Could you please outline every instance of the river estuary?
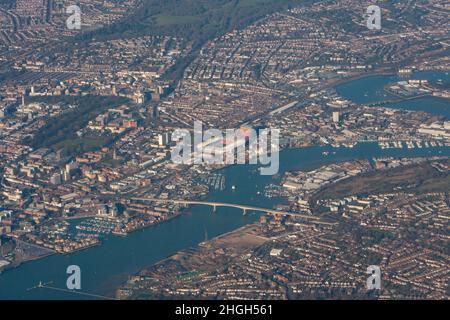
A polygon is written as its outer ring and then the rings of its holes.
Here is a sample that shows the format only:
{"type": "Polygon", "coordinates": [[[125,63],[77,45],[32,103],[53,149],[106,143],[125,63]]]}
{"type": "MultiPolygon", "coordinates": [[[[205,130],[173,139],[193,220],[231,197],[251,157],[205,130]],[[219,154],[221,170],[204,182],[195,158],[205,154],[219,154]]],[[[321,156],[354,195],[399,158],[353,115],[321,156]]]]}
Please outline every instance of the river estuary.
{"type": "MultiPolygon", "coordinates": [[[[39,281],[51,282],[54,287],[65,288],[67,276],[65,272],[67,266],[75,264],[81,267],[82,291],[101,295],[110,294],[114,287],[126,280],[128,275],[157,262],[183,249],[194,247],[205,239],[205,235],[211,238],[236,229],[257,220],[259,215],[255,213],[248,213],[245,217],[240,209],[218,208],[216,213],[212,213],[212,208],[203,206],[192,206],[189,213],[152,227],[132,233],[126,237],[107,236],[102,245],[66,255],[55,255],[26,263],[17,268],[6,271],[0,275],[0,299],[88,299],[89,297],[46,289],[26,290],[31,287],[36,286],[39,281]]],[[[247,165],[239,165],[226,168],[222,172],[226,177],[226,186],[224,191],[212,191],[208,199],[215,201],[254,205],[260,207],[271,207],[281,200],[263,197],[265,185],[279,182],[284,171],[316,168],[326,163],[358,158],[368,158],[384,156],[405,157],[432,156],[450,156],[450,147],[419,148],[413,149],[382,149],[375,143],[363,143],[350,148],[315,147],[283,150],[280,155],[280,174],[275,176],[260,176],[255,166],[247,165]],[[330,152],[325,156],[324,151],[330,152]]],[[[373,76],[350,82],[336,88],[341,95],[357,103],[367,103],[385,100],[393,97],[383,91],[383,87],[388,83],[402,79],[396,76],[373,76]]],[[[432,96],[391,105],[391,107],[425,111],[450,117],[450,102],[432,96]]],[[[410,78],[434,80],[441,79],[449,81],[449,73],[437,72],[414,73],[410,78]]]]}

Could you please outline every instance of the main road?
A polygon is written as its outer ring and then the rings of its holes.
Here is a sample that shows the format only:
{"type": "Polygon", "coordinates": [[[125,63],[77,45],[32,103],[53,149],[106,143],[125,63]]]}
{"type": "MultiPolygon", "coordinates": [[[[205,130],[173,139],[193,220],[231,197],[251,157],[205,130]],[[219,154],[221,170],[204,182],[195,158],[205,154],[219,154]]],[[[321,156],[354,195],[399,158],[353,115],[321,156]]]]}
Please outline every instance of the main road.
{"type": "Polygon", "coordinates": [[[187,205],[203,205],[212,206],[215,212],[217,207],[226,207],[242,209],[244,211],[244,215],[248,211],[254,211],[263,212],[274,215],[289,216],[296,217],[309,220],[314,222],[326,224],[330,224],[329,222],[323,221],[321,217],[291,212],[272,209],[246,205],[229,203],[219,202],[206,201],[186,200],[163,199],[157,198],[135,197],[130,200],[140,201],[144,201],[157,202],[178,204],[187,205]]]}

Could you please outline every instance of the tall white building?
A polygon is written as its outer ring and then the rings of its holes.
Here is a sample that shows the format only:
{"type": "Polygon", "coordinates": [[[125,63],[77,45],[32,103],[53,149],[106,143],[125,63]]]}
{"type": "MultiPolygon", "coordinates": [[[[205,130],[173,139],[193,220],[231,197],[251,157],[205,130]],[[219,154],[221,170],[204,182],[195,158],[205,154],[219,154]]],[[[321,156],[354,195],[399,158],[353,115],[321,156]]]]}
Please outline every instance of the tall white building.
{"type": "Polygon", "coordinates": [[[170,144],[171,140],[171,133],[167,132],[162,134],[161,133],[158,137],[158,140],[159,146],[166,146],[170,144]]]}
{"type": "Polygon", "coordinates": [[[333,122],[337,123],[340,122],[340,112],[338,112],[336,111],[332,113],[333,122]]]}

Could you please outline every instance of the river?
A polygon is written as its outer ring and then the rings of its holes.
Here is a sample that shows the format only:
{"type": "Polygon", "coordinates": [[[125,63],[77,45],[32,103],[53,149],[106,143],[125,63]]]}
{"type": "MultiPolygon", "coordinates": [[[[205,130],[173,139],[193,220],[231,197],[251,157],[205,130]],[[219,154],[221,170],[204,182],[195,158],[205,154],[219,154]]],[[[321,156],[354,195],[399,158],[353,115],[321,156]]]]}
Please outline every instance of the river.
{"type": "MultiPolygon", "coordinates": [[[[152,227],[132,233],[126,237],[108,236],[102,245],[66,255],[55,255],[26,263],[17,268],[6,271],[0,275],[0,299],[88,299],[89,297],[46,289],[26,290],[36,285],[39,281],[48,282],[52,281],[52,286],[65,288],[67,266],[74,264],[81,267],[82,291],[103,295],[111,292],[114,287],[126,280],[127,276],[159,261],[183,249],[194,247],[205,239],[205,235],[212,238],[258,220],[258,214],[252,213],[243,216],[241,209],[219,208],[216,213],[212,213],[212,207],[192,206],[189,213],[152,227]]],[[[260,176],[256,166],[240,165],[229,167],[223,170],[226,177],[226,187],[224,191],[212,191],[208,198],[213,201],[229,202],[254,205],[261,207],[271,207],[280,200],[262,196],[265,185],[279,182],[283,173],[292,170],[316,168],[326,163],[358,158],[368,158],[384,156],[403,157],[410,157],[440,155],[450,156],[450,147],[443,147],[415,149],[381,149],[376,143],[363,143],[351,148],[334,148],[330,146],[283,150],[280,155],[280,174],[275,176],[260,176]],[[324,155],[323,151],[328,151],[329,155],[324,155]]],[[[337,92],[358,103],[365,103],[379,101],[390,98],[380,91],[388,82],[397,81],[395,76],[375,76],[357,80],[337,87],[337,92]]],[[[419,99],[405,102],[396,107],[433,112],[445,115],[450,111],[450,105],[446,100],[429,97],[425,106],[419,99]]],[[[448,79],[448,73],[427,73],[414,74],[412,78],[429,79],[448,79]]]]}
{"type": "MultiPolygon", "coordinates": [[[[385,101],[400,98],[387,92],[383,89],[387,84],[400,81],[409,80],[428,80],[431,84],[439,80],[448,86],[450,83],[450,72],[439,72],[425,71],[423,72],[416,72],[408,76],[388,75],[377,75],[365,77],[360,79],[344,83],[336,87],[336,90],[339,94],[352,101],[359,104],[367,104],[385,101]]],[[[383,106],[394,108],[428,112],[432,114],[445,116],[448,119],[450,119],[450,112],[449,101],[445,99],[429,96],[419,98],[402,102],[388,104],[383,106]]]]}

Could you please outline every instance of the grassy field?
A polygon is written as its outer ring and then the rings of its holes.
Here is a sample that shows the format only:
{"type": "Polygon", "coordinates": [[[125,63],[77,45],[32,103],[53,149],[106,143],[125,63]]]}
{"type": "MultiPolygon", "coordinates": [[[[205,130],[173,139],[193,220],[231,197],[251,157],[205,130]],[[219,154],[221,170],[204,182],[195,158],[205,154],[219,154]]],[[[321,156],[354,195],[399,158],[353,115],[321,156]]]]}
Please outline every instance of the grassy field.
{"type": "Polygon", "coordinates": [[[175,64],[161,77],[170,82],[172,90],[181,78],[185,69],[196,57],[200,49],[205,43],[234,29],[242,29],[270,14],[282,11],[295,6],[304,5],[315,2],[314,0],[163,0],[142,0],[139,7],[131,8],[126,16],[110,25],[82,33],[59,45],[61,50],[70,50],[76,41],[77,47],[88,46],[91,40],[104,41],[113,39],[137,37],[148,35],[159,35],[175,36],[192,44],[192,49],[187,55],[177,60],[175,64]]]}
{"type": "Polygon", "coordinates": [[[0,0],[0,6],[4,8],[10,8],[15,4],[15,0],[0,0]]]}
{"type": "Polygon", "coordinates": [[[238,5],[240,7],[249,7],[253,6],[262,5],[269,3],[271,0],[241,0],[238,5]]]}
{"type": "Polygon", "coordinates": [[[52,146],[55,150],[64,149],[69,154],[75,154],[79,151],[86,152],[98,150],[110,144],[113,139],[106,137],[102,137],[87,137],[71,139],[64,140],[52,146]]]}
{"type": "Polygon", "coordinates": [[[193,41],[196,45],[200,45],[206,41],[236,28],[243,28],[268,14],[308,2],[313,0],[167,0],[163,1],[157,0],[143,0],[139,8],[135,9],[126,17],[110,26],[91,32],[86,32],[79,36],[76,40],[86,40],[94,38],[98,40],[114,38],[131,37],[150,34],[155,35],[172,35],[193,41]]]}
{"type": "Polygon", "coordinates": [[[181,25],[195,23],[201,21],[201,18],[196,16],[175,16],[160,15],[156,16],[156,21],[158,26],[167,26],[181,24],[181,25]]]}
{"type": "Polygon", "coordinates": [[[419,186],[416,188],[415,192],[420,194],[421,193],[440,192],[445,191],[449,191],[450,189],[450,175],[446,175],[445,177],[432,178],[425,181],[419,186]]]}
{"type": "Polygon", "coordinates": [[[129,101],[128,99],[120,97],[86,96],[82,97],[61,96],[63,97],[36,97],[31,100],[35,102],[52,103],[66,103],[78,106],[78,107],[57,117],[49,119],[43,128],[36,134],[32,140],[25,142],[35,148],[48,147],[56,149],[61,147],[70,150],[84,150],[82,151],[93,150],[105,144],[107,138],[97,137],[81,139],[77,137],[76,132],[86,126],[88,122],[108,109],[116,107],[129,101]]]}
{"type": "Polygon", "coordinates": [[[406,188],[408,191],[420,193],[431,192],[440,192],[450,190],[450,173],[442,173],[432,167],[430,163],[424,163],[419,165],[401,167],[397,168],[373,172],[345,180],[327,187],[314,196],[314,200],[321,199],[338,199],[353,195],[361,195],[383,193],[390,192],[399,187],[406,188]]]}

